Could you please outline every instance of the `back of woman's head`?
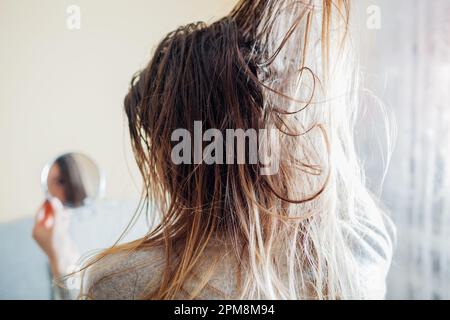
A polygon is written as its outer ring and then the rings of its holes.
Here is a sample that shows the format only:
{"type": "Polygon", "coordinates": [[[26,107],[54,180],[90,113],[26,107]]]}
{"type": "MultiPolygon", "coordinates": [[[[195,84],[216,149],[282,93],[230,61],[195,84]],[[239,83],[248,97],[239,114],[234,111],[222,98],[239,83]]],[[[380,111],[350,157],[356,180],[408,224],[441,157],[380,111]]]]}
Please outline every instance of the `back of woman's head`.
{"type": "MultiPolygon", "coordinates": [[[[220,210],[229,210],[224,205],[226,193],[237,192],[242,195],[242,184],[254,183],[259,177],[253,173],[258,169],[254,166],[198,163],[194,158],[199,151],[203,159],[203,149],[208,143],[203,140],[203,133],[209,129],[217,129],[225,136],[225,129],[257,129],[264,126],[264,99],[261,86],[257,82],[257,55],[252,53],[254,45],[241,37],[237,24],[233,19],[225,18],[209,26],[202,23],[192,24],[172,32],[160,45],[148,67],[135,78],[125,103],[133,145],[149,192],[153,193],[157,192],[160,198],[170,197],[169,202],[178,208],[195,208],[207,211],[221,203],[220,210]],[[173,151],[179,141],[172,141],[179,129],[189,132],[189,150],[184,150],[183,162],[174,160],[173,151]],[[194,135],[195,127],[201,129],[200,137],[194,135]],[[239,179],[248,179],[247,183],[239,179]]],[[[226,218],[229,214],[221,211],[220,216],[226,218]]],[[[237,198],[227,205],[235,205],[237,198]]]]}
{"type": "MultiPolygon", "coordinates": [[[[230,243],[240,267],[242,281],[239,291],[244,298],[332,298],[359,297],[358,285],[352,275],[354,262],[339,228],[339,223],[355,223],[355,210],[379,211],[362,183],[352,139],[353,103],[348,97],[354,82],[343,61],[350,56],[345,43],[348,21],[348,2],[344,0],[302,1],[286,0],[242,0],[228,16],[212,24],[199,23],[187,25],[172,32],[159,44],[148,66],[134,77],[125,104],[133,148],[144,182],[144,206],[152,205],[152,215],[159,213],[158,225],[141,241],[134,244],[138,247],[165,246],[167,265],[159,289],[146,293],[149,298],[175,298],[191,276],[209,244],[217,238],[230,243]]],[[[200,279],[196,292],[200,292],[208,279],[200,279]]]]}

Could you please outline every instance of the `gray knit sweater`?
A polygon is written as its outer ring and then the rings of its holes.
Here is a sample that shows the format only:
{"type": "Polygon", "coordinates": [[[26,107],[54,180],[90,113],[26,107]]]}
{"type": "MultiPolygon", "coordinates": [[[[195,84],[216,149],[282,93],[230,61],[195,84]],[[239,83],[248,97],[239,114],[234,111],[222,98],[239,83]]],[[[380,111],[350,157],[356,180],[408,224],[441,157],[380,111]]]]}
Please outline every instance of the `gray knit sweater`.
{"type": "MultiPolygon", "coordinates": [[[[139,250],[132,252],[109,255],[88,269],[84,278],[83,291],[87,298],[104,300],[105,299],[139,299],[144,291],[148,292],[156,289],[162,277],[165,265],[164,250],[157,247],[150,250],[139,250]]],[[[359,271],[355,276],[361,279],[361,289],[366,299],[384,299],[386,292],[386,279],[391,261],[393,249],[393,240],[395,236],[395,229],[389,218],[372,218],[364,217],[359,228],[342,228],[357,263],[359,271]]],[[[197,266],[195,274],[202,275],[208,272],[212,257],[214,253],[221,252],[221,257],[216,266],[215,270],[206,286],[198,296],[199,299],[236,299],[240,297],[237,291],[237,264],[224,243],[217,243],[207,249],[203,261],[197,266]]],[[[62,298],[76,298],[79,294],[79,290],[68,291],[59,289],[59,293],[62,298]]],[[[184,290],[189,293],[196,289],[197,279],[194,275],[190,281],[184,284],[184,290]]],[[[179,299],[188,298],[187,294],[181,293],[179,299]]]]}

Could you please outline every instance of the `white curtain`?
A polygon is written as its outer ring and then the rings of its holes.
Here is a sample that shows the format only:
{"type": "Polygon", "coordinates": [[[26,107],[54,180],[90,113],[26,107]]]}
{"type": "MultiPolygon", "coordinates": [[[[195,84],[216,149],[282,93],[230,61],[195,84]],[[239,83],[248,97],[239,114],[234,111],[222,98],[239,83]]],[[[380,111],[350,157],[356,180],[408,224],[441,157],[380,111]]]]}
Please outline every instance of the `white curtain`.
{"type": "MultiPolygon", "coordinates": [[[[395,115],[398,131],[397,142],[381,197],[397,226],[398,232],[398,242],[388,285],[388,298],[413,299],[450,299],[450,0],[366,0],[358,17],[367,15],[366,9],[373,4],[381,9],[381,29],[361,31],[362,64],[367,86],[372,89],[395,115]]],[[[379,181],[380,171],[377,164],[380,160],[373,156],[373,149],[368,141],[362,141],[370,183],[379,181]]]]}

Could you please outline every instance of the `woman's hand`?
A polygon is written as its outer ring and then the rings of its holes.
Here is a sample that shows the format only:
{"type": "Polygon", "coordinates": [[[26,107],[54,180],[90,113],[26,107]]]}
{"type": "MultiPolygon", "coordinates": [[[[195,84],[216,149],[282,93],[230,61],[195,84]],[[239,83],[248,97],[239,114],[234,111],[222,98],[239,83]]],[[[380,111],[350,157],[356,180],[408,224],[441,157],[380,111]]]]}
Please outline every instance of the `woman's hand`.
{"type": "Polygon", "coordinates": [[[70,216],[61,203],[56,197],[50,200],[46,200],[37,213],[35,224],[33,230],[33,237],[38,244],[46,254],[48,256],[51,269],[53,274],[56,278],[66,274],[73,268],[79,258],[78,251],[71,238],[69,232],[70,216]]]}

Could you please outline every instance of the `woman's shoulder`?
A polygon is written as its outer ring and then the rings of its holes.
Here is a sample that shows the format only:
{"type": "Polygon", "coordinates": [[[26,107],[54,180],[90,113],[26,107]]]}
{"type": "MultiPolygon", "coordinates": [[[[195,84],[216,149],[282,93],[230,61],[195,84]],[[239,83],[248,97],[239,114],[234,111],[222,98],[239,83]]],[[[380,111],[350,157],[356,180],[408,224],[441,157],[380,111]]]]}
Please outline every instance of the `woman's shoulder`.
{"type": "Polygon", "coordinates": [[[160,247],[154,247],[150,248],[143,248],[132,250],[119,251],[115,253],[108,254],[88,267],[85,271],[81,297],[83,298],[99,300],[107,300],[111,299],[118,300],[128,300],[139,299],[144,291],[153,287],[157,287],[159,279],[160,279],[164,268],[164,250],[160,247]]]}
{"type": "Polygon", "coordinates": [[[391,265],[396,239],[396,229],[390,217],[385,214],[372,214],[366,213],[359,216],[357,223],[353,223],[345,227],[345,236],[355,261],[358,266],[358,271],[362,284],[362,288],[365,292],[365,296],[370,299],[372,298],[379,299],[384,297],[386,292],[386,279],[391,265]]]}
{"type": "Polygon", "coordinates": [[[374,215],[363,215],[358,219],[358,223],[354,225],[351,232],[347,234],[348,238],[353,245],[354,253],[362,260],[377,262],[384,262],[389,265],[391,261],[396,240],[396,229],[390,217],[384,213],[374,215]]]}

